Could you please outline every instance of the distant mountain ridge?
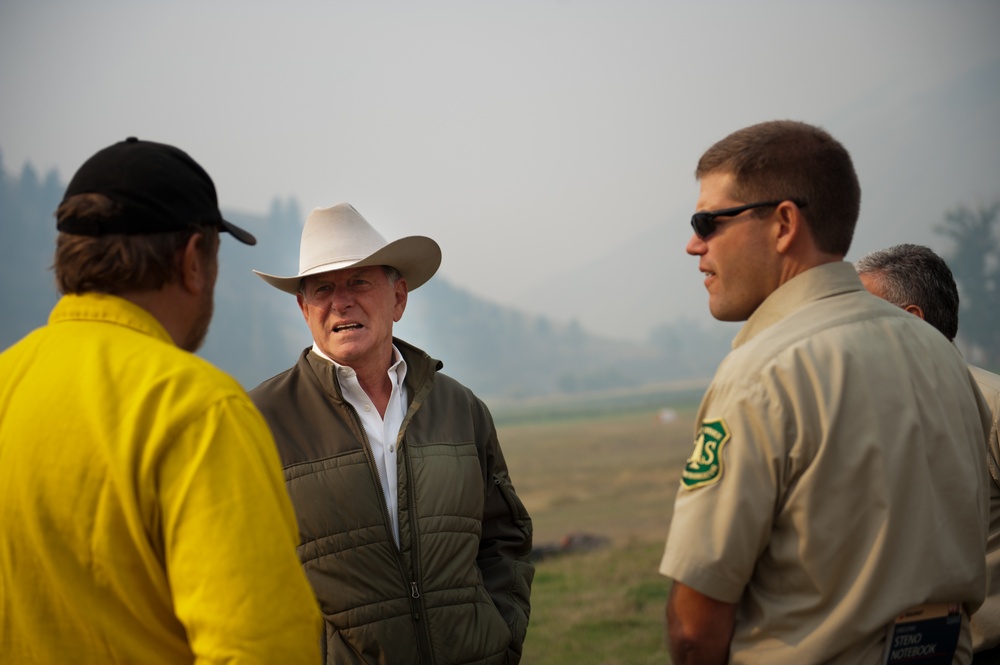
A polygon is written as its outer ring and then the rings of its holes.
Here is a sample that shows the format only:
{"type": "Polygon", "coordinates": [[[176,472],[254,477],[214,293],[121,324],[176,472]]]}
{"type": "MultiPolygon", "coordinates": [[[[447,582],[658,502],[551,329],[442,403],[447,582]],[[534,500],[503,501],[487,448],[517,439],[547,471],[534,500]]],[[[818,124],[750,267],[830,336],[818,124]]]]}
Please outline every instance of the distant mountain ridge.
{"type": "MultiPolygon", "coordinates": [[[[721,325],[704,329],[686,321],[660,328],[644,343],[588,335],[576,322],[564,323],[493,304],[458,287],[439,275],[410,295],[406,312],[394,332],[445,363],[444,372],[467,384],[483,397],[524,397],[641,386],[670,380],[709,377],[727,350],[733,331],[721,325]]],[[[293,297],[269,286],[250,272],[253,268],[289,274],[296,270],[303,217],[295,200],[276,200],[266,217],[224,210],[225,216],[258,236],[258,245],[250,248],[223,237],[220,253],[220,272],[215,295],[215,316],[206,342],[199,354],[231,373],[247,388],[290,367],[312,341],[293,297]]],[[[5,348],[33,329],[44,324],[57,296],[50,270],[56,233],[53,214],[65,187],[53,170],[41,179],[33,167],[26,164],[17,178],[7,173],[0,158],[0,306],[5,315],[0,323],[0,348],[5,348]]]]}
{"type": "MultiPolygon", "coordinates": [[[[543,281],[515,299],[525,310],[504,307],[475,296],[440,275],[413,293],[396,334],[445,362],[445,371],[485,396],[532,396],[638,386],[669,380],[711,376],[739,326],[711,321],[696,259],[685,254],[690,208],[631,212],[649,216],[649,227],[634,237],[616,238],[613,219],[607,220],[608,250],[599,260],[543,281]]],[[[924,243],[950,259],[949,239],[933,232],[948,210],[997,198],[1000,167],[1000,135],[995,126],[1000,113],[1000,64],[1000,59],[904,99],[887,88],[832,113],[825,126],[852,152],[863,188],[861,217],[849,260],[898,242],[924,243]],[[941,134],[928,134],[926,127],[949,127],[941,134]]],[[[293,298],[266,285],[250,272],[252,268],[292,273],[298,265],[298,243],[304,216],[295,200],[275,200],[268,215],[225,214],[257,235],[261,243],[255,248],[224,240],[213,324],[202,354],[249,387],[289,367],[311,340],[293,298]]],[[[40,175],[29,163],[15,176],[8,173],[0,157],[0,349],[44,322],[57,297],[50,271],[55,233],[53,213],[65,187],[55,170],[40,175]]]]}

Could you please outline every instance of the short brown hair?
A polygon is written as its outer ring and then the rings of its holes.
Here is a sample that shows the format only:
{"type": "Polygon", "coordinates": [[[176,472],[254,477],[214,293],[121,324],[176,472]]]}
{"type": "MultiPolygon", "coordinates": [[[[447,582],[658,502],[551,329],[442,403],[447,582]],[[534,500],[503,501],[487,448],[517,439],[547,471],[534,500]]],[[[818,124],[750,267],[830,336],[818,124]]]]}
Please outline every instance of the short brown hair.
{"type": "Polygon", "coordinates": [[[848,254],[860,209],[860,186],[849,152],[824,129],[800,122],[784,120],[759,123],[734,132],[708,149],[700,159],[696,171],[699,180],[709,173],[721,172],[733,174],[735,184],[733,195],[748,202],[795,199],[807,205],[802,212],[820,251],[842,255],[848,254]]]}
{"type": "MultiPolygon", "coordinates": [[[[59,233],[53,267],[59,292],[65,294],[79,294],[91,292],[114,294],[129,291],[156,290],[179,279],[179,267],[176,256],[195,232],[205,235],[198,247],[203,256],[214,260],[219,244],[218,231],[212,227],[193,226],[187,230],[137,235],[115,234],[90,236],[59,233]]],[[[120,211],[112,200],[102,194],[81,194],[70,197],[61,204],[55,213],[58,220],[68,217],[106,219],[114,218],[120,211]]]]}

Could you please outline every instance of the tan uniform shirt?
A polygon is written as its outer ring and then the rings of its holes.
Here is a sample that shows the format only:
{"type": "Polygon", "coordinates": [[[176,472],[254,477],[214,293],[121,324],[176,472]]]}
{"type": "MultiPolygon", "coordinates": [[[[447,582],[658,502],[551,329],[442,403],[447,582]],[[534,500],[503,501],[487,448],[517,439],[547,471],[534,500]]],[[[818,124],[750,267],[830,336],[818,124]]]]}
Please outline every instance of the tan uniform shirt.
{"type": "Polygon", "coordinates": [[[1000,646],[1000,436],[998,436],[998,417],[1000,417],[1000,376],[974,366],[969,367],[992,412],[992,423],[987,461],[993,481],[990,485],[990,524],[986,558],[987,562],[987,597],[983,604],[972,617],[973,650],[978,651],[1000,646]]]}
{"type": "MultiPolygon", "coordinates": [[[[740,331],[705,396],[698,415],[698,440],[680,487],[660,572],[714,599],[738,604],[729,662],[774,665],[820,663],[852,665],[881,662],[886,628],[899,613],[925,602],[957,602],[972,612],[984,598],[989,479],[983,449],[988,430],[988,410],[956,348],[925,322],[865,292],[851,264],[840,262],[814,268],[785,283],[765,300],[740,331]]],[[[963,622],[959,664],[971,659],[968,623],[963,622]]]]}

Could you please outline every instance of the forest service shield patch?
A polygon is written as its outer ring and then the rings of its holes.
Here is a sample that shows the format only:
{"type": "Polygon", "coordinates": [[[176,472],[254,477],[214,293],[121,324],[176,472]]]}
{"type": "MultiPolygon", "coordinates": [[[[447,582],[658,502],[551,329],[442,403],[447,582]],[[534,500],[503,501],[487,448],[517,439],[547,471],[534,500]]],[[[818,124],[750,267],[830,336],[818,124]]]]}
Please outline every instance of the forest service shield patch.
{"type": "Polygon", "coordinates": [[[681,483],[684,489],[690,490],[716,483],[720,480],[722,473],[722,449],[724,445],[730,438],[730,433],[723,419],[704,420],[699,429],[692,454],[688,460],[682,474],[681,483]]]}

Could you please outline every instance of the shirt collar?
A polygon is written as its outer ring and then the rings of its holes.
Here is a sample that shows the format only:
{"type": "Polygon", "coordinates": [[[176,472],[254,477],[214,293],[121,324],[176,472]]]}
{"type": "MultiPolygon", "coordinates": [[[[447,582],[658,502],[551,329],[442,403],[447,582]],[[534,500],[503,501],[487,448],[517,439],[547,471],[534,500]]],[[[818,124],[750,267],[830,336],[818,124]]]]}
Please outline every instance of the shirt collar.
{"type": "MultiPolygon", "coordinates": [[[[407,365],[402,355],[394,343],[392,346],[392,359],[388,371],[390,377],[397,387],[401,387],[405,379],[407,369],[407,365]]],[[[348,366],[339,364],[326,354],[314,343],[311,350],[318,356],[333,364],[335,368],[335,374],[339,379],[342,369],[346,369],[349,375],[355,375],[354,370],[348,366]]]]}
{"type": "Polygon", "coordinates": [[[48,321],[49,325],[67,321],[92,321],[109,323],[129,328],[174,345],[174,340],[155,316],[144,308],[130,301],[114,295],[98,293],[64,294],[51,312],[48,321]]]}
{"type": "Polygon", "coordinates": [[[766,298],[749,318],[734,339],[732,345],[734,349],[749,341],[759,333],[810,302],[852,291],[863,291],[864,287],[852,264],[844,261],[838,261],[817,266],[797,275],[780,286],[766,298]]]}

